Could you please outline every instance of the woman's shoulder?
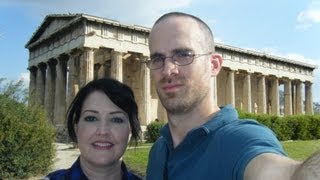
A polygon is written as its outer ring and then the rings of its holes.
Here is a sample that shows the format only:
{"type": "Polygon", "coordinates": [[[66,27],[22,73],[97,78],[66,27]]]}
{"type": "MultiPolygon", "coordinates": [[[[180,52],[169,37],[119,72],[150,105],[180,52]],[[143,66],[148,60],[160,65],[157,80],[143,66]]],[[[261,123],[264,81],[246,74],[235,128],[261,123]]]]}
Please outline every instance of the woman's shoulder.
{"type": "Polygon", "coordinates": [[[144,179],[139,176],[129,171],[128,172],[128,178],[129,176],[128,180],[141,180],[144,179]]]}
{"type": "Polygon", "coordinates": [[[52,180],[65,179],[65,178],[67,175],[69,171],[67,170],[69,169],[61,169],[50,173],[44,178],[42,179],[48,179],[52,180]]]}

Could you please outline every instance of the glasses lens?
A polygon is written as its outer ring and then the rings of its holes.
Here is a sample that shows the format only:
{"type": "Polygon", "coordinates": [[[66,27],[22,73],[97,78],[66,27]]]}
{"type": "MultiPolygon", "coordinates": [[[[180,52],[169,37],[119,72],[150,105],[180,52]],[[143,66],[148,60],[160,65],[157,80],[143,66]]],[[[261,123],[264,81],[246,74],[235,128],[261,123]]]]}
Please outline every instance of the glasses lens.
{"type": "Polygon", "coordinates": [[[159,57],[155,57],[155,58],[150,59],[152,60],[147,61],[147,66],[151,69],[157,69],[162,67],[163,65],[163,61],[164,61],[163,59],[159,57]]]}
{"type": "Polygon", "coordinates": [[[191,53],[187,52],[183,53],[185,52],[181,53],[178,53],[173,56],[174,63],[177,65],[184,66],[182,65],[187,65],[191,63],[192,63],[194,55],[191,53]]]}

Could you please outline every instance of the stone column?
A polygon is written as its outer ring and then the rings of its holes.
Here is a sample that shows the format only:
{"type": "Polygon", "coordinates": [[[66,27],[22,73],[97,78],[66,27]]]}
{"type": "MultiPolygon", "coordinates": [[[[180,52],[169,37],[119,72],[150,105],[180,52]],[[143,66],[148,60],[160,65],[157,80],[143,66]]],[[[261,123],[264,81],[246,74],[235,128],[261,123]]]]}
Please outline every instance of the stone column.
{"type": "Polygon", "coordinates": [[[212,85],[214,102],[217,104],[218,104],[218,100],[217,89],[217,76],[213,77],[212,78],[212,82],[211,80],[212,85]]]}
{"type": "Polygon", "coordinates": [[[45,89],[46,89],[45,93],[45,97],[44,104],[46,111],[48,120],[53,123],[54,113],[55,95],[55,88],[56,80],[55,82],[56,76],[56,67],[57,61],[55,60],[49,60],[49,62],[47,64],[47,75],[45,89]]]}
{"type": "Polygon", "coordinates": [[[98,66],[97,67],[97,73],[96,71],[98,79],[105,78],[106,76],[106,69],[105,65],[106,67],[106,62],[102,62],[94,65],[98,66]]]}
{"type": "Polygon", "coordinates": [[[235,92],[234,75],[234,70],[229,70],[231,71],[227,72],[227,83],[226,96],[226,100],[227,104],[233,104],[231,105],[235,106],[235,92]]]}
{"type": "Polygon", "coordinates": [[[297,105],[296,100],[296,83],[295,81],[291,81],[291,91],[292,105],[292,114],[296,114],[296,103],[297,105]]]}
{"type": "Polygon", "coordinates": [[[43,106],[44,104],[45,88],[46,69],[46,64],[42,63],[41,62],[38,66],[37,73],[36,84],[37,104],[43,106]]]}
{"type": "Polygon", "coordinates": [[[112,50],[111,69],[111,77],[118,80],[118,81],[123,82],[123,63],[122,54],[121,52],[113,51],[112,50]]]}
{"type": "Polygon", "coordinates": [[[312,83],[310,82],[305,82],[305,114],[313,114],[313,107],[312,92],[312,83]]]}
{"type": "Polygon", "coordinates": [[[68,69],[68,85],[67,101],[66,105],[67,109],[68,109],[76,94],[75,93],[75,82],[77,77],[76,70],[75,61],[77,57],[76,55],[70,54],[69,59],[67,63],[68,69]]]}
{"type": "Polygon", "coordinates": [[[303,110],[302,106],[303,108],[302,103],[303,105],[302,96],[302,90],[301,81],[297,81],[296,84],[296,114],[301,114],[303,113],[302,108],[303,110]]]}
{"type": "Polygon", "coordinates": [[[275,115],[280,115],[279,102],[279,82],[278,78],[274,78],[272,82],[271,99],[271,113],[275,115]]]}
{"type": "Polygon", "coordinates": [[[284,115],[292,115],[292,93],[291,95],[292,91],[292,85],[291,85],[292,83],[290,79],[288,79],[285,81],[284,88],[284,115]]]}
{"type": "Polygon", "coordinates": [[[262,75],[258,78],[258,99],[257,97],[258,105],[258,113],[265,113],[263,114],[267,113],[266,92],[266,86],[265,77],[266,76],[262,75]]]}
{"type": "Polygon", "coordinates": [[[57,67],[56,65],[56,69],[57,77],[56,75],[55,94],[55,105],[54,110],[55,108],[54,115],[54,124],[57,126],[63,126],[66,118],[65,114],[66,112],[66,87],[67,65],[66,65],[68,57],[64,56],[60,56],[62,57],[59,57],[57,67]]]}
{"type": "Polygon", "coordinates": [[[158,101],[158,105],[157,114],[158,120],[159,120],[163,122],[167,122],[167,115],[166,111],[161,102],[159,98],[158,101]]]}
{"type": "Polygon", "coordinates": [[[86,84],[94,79],[94,50],[90,48],[84,48],[82,53],[80,65],[80,86],[82,87],[86,85],[86,84]]]}
{"type": "Polygon", "coordinates": [[[29,68],[28,68],[30,72],[30,73],[29,77],[30,75],[29,90],[29,100],[28,104],[31,106],[35,105],[36,95],[36,83],[37,71],[37,67],[33,66],[29,68]]]}
{"type": "Polygon", "coordinates": [[[251,91],[251,75],[249,72],[245,75],[244,79],[243,92],[243,106],[244,110],[251,113],[252,112],[252,108],[251,91]]]}
{"type": "MultiPolygon", "coordinates": [[[[147,126],[151,121],[150,116],[150,106],[151,102],[150,87],[150,71],[147,67],[145,63],[140,63],[141,65],[140,82],[142,82],[143,87],[141,88],[143,101],[142,99],[143,106],[142,113],[143,116],[141,120],[141,125],[147,126]]],[[[140,59],[145,60],[147,59],[147,57],[143,57],[140,59]]]]}

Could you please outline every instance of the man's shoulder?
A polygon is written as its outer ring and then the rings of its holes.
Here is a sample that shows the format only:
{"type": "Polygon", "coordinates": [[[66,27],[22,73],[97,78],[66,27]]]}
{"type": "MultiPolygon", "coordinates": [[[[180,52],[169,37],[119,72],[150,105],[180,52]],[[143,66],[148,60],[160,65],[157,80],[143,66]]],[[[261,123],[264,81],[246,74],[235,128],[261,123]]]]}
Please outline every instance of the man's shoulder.
{"type": "Polygon", "coordinates": [[[162,136],[160,136],[153,144],[151,148],[152,150],[161,149],[165,148],[167,143],[166,139],[162,136]]]}

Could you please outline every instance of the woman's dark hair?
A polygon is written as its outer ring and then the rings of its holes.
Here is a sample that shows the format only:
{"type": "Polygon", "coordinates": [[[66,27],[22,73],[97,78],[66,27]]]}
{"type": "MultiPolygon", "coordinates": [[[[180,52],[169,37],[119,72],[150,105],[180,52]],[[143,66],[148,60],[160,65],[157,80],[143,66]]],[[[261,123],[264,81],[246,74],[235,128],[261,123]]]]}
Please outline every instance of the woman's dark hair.
{"type": "Polygon", "coordinates": [[[127,113],[129,117],[129,122],[130,122],[132,138],[136,142],[140,139],[140,135],[141,131],[140,124],[138,117],[138,108],[134,96],[132,89],[128,86],[116,80],[108,78],[101,79],[97,79],[90,82],[80,89],[70,106],[67,112],[67,124],[69,136],[73,142],[77,142],[77,139],[74,127],[79,121],[80,116],[82,107],[85,100],[89,94],[95,91],[101,91],[105,93],[112,102],[127,113]]]}

